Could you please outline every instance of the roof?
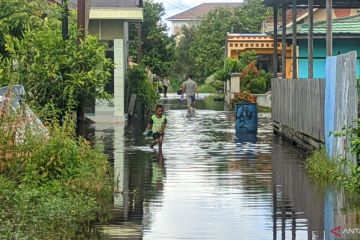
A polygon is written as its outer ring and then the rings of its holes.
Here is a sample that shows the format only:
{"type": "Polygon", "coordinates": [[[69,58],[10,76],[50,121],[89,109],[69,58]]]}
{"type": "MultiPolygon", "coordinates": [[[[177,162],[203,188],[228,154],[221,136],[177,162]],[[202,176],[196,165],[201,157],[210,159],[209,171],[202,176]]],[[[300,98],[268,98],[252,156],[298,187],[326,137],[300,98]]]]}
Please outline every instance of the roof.
{"type": "Polygon", "coordinates": [[[92,9],[93,8],[133,8],[138,7],[140,6],[142,1],[140,0],[92,0],[90,1],[92,9]]]}
{"type": "MultiPolygon", "coordinates": [[[[332,0],[333,9],[334,8],[360,8],[360,1],[358,0],[332,0]]],[[[313,5],[314,8],[326,8],[326,0],[314,0],[313,5]]],[[[281,1],[275,0],[264,0],[265,5],[268,6],[273,6],[277,3],[280,8],[281,6],[281,1]]],[[[297,6],[300,8],[307,8],[308,2],[308,0],[296,0],[297,6]]],[[[292,5],[292,0],[285,0],[288,6],[292,5]]]]}
{"type": "Polygon", "coordinates": [[[236,2],[219,2],[217,3],[204,3],[189,9],[185,11],[168,18],[166,20],[170,21],[185,20],[196,20],[200,19],[207,14],[217,8],[227,8],[238,7],[242,5],[244,3],[236,2]]]}
{"type": "MultiPolygon", "coordinates": [[[[334,36],[337,35],[360,35],[360,15],[355,16],[340,18],[333,19],[332,27],[332,31],[334,36]]],[[[325,21],[321,21],[317,22],[314,23],[313,32],[314,36],[325,36],[326,34],[326,19],[325,21]]],[[[303,36],[307,37],[308,33],[308,25],[306,22],[305,24],[301,24],[297,25],[297,35],[299,36],[303,36]]],[[[291,35],[291,31],[289,28],[289,34],[287,35],[291,35]]],[[[278,33],[281,34],[281,31],[278,33]]]]}
{"type": "Polygon", "coordinates": [[[270,35],[263,33],[245,33],[247,34],[239,33],[227,33],[227,36],[234,37],[261,37],[270,36],[270,35]]]}

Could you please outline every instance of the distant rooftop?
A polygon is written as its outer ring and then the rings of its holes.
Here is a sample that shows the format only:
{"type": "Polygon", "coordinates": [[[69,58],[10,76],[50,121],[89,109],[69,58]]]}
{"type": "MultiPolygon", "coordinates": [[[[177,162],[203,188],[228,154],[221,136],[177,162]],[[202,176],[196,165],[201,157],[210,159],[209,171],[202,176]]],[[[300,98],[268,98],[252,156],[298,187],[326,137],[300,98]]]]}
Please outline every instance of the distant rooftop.
{"type": "Polygon", "coordinates": [[[185,11],[168,18],[166,20],[170,21],[185,20],[196,20],[200,19],[207,14],[217,8],[227,8],[238,7],[242,5],[242,3],[238,2],[219,2],[217,3],[204,3],[189,9],[185,11]]]}

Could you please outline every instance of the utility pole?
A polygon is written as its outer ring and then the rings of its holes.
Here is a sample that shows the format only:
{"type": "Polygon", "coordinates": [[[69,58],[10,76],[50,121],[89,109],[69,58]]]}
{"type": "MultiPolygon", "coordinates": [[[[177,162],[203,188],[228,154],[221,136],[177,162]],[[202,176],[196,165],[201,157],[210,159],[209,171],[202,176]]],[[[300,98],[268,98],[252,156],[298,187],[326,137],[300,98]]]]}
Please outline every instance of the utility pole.
{"type": "MultiPolygon", "coordinates": [[[[77,3],[77,16],[78,36],[78,43],[79,45],[84,38],[85,38],[85,24],[86,8],[85,10],[86,4],[86,0],[78,0],[77,3]]],[[[79,101],[77,109],[77,126],[76,130],[78,136],[85,136],[85,124],[84,103],[84,96],[79,96],[79,101]]]]}
{"type": "Polygon", "coordinates": [[[138,50],[137,63],[140,64],[142,60],[143,55],[142,50],[142,24],[140,23],[137,24],[138,38],[138,47],[137,45],[138,50]]]}
{"type": "Polygon", "coordinates": [[[77,18],[78,34],[78,39],[79,41],[83,39],[84,39],[85,35],[85,19],[86,9],[85,11],[86,4],[86,0],[78,0],[77,3],[77,18]]]}
{"type": "Polygon", "coordinates": [[[62,0],[62,6],[63,10],[62,17],[62,38],[65,40],[67,40],[69,37],[68,18],[69,14],[68,6],[68,4],[67,0],[62,0]]]}

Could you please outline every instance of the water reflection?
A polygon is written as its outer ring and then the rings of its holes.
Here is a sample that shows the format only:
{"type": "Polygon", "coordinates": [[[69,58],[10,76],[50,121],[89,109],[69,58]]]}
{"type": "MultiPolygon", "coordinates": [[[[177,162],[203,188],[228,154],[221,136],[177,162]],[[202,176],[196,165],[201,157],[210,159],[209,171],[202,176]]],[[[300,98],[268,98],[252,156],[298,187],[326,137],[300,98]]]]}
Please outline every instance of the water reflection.
{"type": "Polygon", "coordinates": [[[211,101],[192,116],[187,116],[186,110],[178,110],[178,100],[168,100],[165,104],[169,122],[164,141],[163,152],[154,151],[149,148],[147,140],[142,136],[142,130],[146,127],[144,122],[133,123],[128,126],[108,126],[96,125],[92,126],[99,142],[105,143],[105,149],[114,165],[116,187],[115,188],[113,217],[109,225],[101,227],[104,233],[103,239],[241,239],[249,240],[278,239],[332,239],[328,232],[337,224],[345,224],[359,215],[334,212],[340,205],[327,196],[309,180],[301,163],[304,157],[303,153],[272,135],[271,115],[260,112],[258,134],[246,136],[235,134],[234,114],[224,111],[221,104],[211,101]],[[346,222],[337,219],[345,219],[338,216],[345,216],[346,222]],[[329,219],[335,219],[332,223],[329,219]]]}

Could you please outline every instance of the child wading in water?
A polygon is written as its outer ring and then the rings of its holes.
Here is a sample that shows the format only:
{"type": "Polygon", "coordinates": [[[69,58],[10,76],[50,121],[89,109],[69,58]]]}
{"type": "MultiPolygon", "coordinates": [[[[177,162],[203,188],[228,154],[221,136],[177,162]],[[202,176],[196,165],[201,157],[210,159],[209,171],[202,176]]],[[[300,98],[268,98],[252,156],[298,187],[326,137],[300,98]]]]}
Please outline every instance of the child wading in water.
{"type": "Polygon", "coordinates": [[[163,115],[164,109],[165,108],[161,105],[157,105],[156,108],[156,113],[152,115],[147,127],[146,130],[152,130],[152,135],[154,140],[152,144],[149,146],[152,148],[157,144],[159,144],[159,150],[163,149],[162,148],[163,137],[165,128],[166,128],[167,120],[165,115],[163,115]]]}

